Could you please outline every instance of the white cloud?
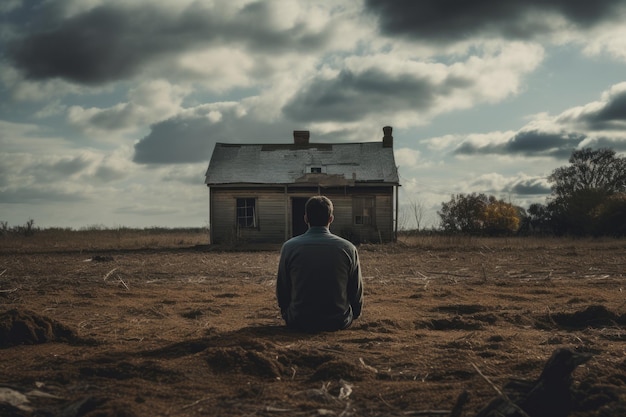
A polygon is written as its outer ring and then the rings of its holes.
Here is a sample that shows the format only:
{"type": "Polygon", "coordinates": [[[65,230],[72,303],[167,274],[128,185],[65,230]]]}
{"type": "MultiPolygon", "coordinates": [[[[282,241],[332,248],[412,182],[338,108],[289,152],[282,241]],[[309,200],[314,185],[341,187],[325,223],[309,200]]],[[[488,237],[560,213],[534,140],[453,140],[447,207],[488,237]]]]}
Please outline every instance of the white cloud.
{"type": "Polygon", "coordinates": [[[421,155],[420,151],[409,148],[402,148],[394,150],[395,160],[397,165],[403,168],[408,168],[415,167],[419,164],[421,155]]]}
{"type": "Polygon", "coordinates": [[[50,148],[57,148],[62,149],[68,146],[69,142],[65,139],[57,137],[50,136],[45,128],[41,125],[26,123],[17,123],[0,120],[0,147],[5,154],[16,152],[23,152],[27,151],[32,154],[48,154],[50,148]]]}
{"type": "Polygon", "coordinates": [[[69,123],[80,128],[89,133],[107,135],[113,131],[132,132],[146,125],[168,118],[181,111],[181,104],[189,89],[173,85],[163,80],[151,80],[140,84],[128,92],[128,102],[119,103],[109,108],[84,108],[80,106],[72,106],[68,109],[67,116],[69,123]]]}
{"type": "Polygon", "coordinates": [[[204,86],[210,90],[221,92],[237,87],[248,87],[255,82],[253,70],[257,67],[254,57],[241,50],[224,47],[207,49],[199,51],[188,51],[173,59],[168,59],[161,63],[158,72],[163,73],[178,74],[179,79],[185,79],[192,80],[204,86]]]}
{"type": "Polygon", "coordinates": [[[471,89],[458,89],[452,100],[448,103],[442,103],[441,108],[446,110],[469,107],[480,102],[497,102],[512,95],[518,94],[522,85],[523,77],[534,71],[544,58],[544,50],[540,45],[530,43],[515,42],[511,43],[488,44],[483,56],[474,55],[464,62],[459,62],[450,66],[449,76],[461,78],[467,78],[473,81],[471,89]]]}
{"type": "Polygon", "coordinates": [[[576,40],[583,45],[583,52],[591,56],[596,57],[605,53],[618,60],[626,61],[626,28],[623,23],[626,19],[626,13],[622,10],[622,16],[616,16],[616,21],[607,23],[586,33],[582,33],[576,40]]]}

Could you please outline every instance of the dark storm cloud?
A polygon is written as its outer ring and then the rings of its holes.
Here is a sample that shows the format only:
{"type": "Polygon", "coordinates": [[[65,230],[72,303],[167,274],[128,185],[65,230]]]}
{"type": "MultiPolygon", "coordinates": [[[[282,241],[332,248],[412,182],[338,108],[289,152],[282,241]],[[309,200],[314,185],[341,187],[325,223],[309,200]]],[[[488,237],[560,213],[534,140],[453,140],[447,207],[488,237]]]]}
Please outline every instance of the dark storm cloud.
{"type": "MultiPolygon", "coordinates": [[[[610,95],[609,100],[602,107],[597,110],[583,114],[580,118],[581,121],[587,124],[589,128],[593,130],[616,129],[623,130],[626,123],[626,90],[610,95]]],[[[560,121],[573,121],[572,118],[562,117],[560,121]]]]}
{"type": "Polygon", "coordinates": [[[456,88],[466,88],[471,85],[472,80],[459,78],[450,78],[438,86],[429,79],[406,75],[393,76],[376,69],[371,69],[360,73],[344,70],[332,79],[316,79],[303,90],[297,93],[282,109],[284,114],[289,118],[296,121],[334,121],[349,122],[359,120],[371,114],[384,114],[428,109],[439,97],[451,94],[456,88]]]}
{"type": "Polygon", "coordinates": [[[622,91],[622,92],[612,97],[611,101],[607,103],[605,107],[597,113],[597,119],[601,121],[626,121],[626,91],[622,91]]]}
{"type": "Polygon", "coordinates": [[[159,164],[209,162],[215,142],[242,143],[246,142],[250,143],[255,142],[279,143],[293,140],[290,133],[294,126],[274,121],[263,122],[247,117],[237,117],[233,111],[223,111],[221,121],[213,122],[203,115],[178,117],[161,122],[151,126],[151,132],[135,145],[134,162],[145,164],[159,164]]]}
{"type": "Polygon", "coordinates": [[[508,191],[514,194],[519,195],[543,195],[551,193],[551,189],[549,185],[544,180],[540,179],[528,179],[519,181],[512,185],[508,191]]]}
{"type": "Polygon", "coordinates": [[[471,36],[484,35],[502,36],[512,39],[528,39],[538,34],[552,31],[545,23],[527,20],[529,13],[557,13],[572,23],[581,27],[589,27],[611,17],[617,7],[624,5],[624,0],[600,0],[596,1],[580,0],[480,0],[471,1],[461,0],[423,0],[419,1],[409,0],[365,0],[365,7],[374,14],[378,15],[380,28],[383,33],[393,36],[401,36],[418,40],[431,40],[443,42],[463,40],[471,36]]]}
{"type": "Polygon", "coordinates": [[[196,3],[179,14],[167,12],[154,6],[126,6],[104,5],[67,19],[39,25],[26,24],[20,30],[28,32],[9,43],[6,54],[10,61],[30,79],[60,78],[87,85],[96,85],[133,76],[145,66],[162,56],[205,46],[235,44],[247,46],[250,51],[274,53],[315,49],[323,45],[330,35],[326,29],[312,34],[302,25],[284,30],[278,30],[271,26],[270,11],[264,2],[249,4],[230,20],[196,3]]]}
{"type": "Polygon", "coordinates": [[[134,162],[143,163],[180,163],[208,161],[210,157],[215,140],[210,140],[216,129],[208,119],[204,118],[189,119],[173,118],[153,125],[149,134],[138,142],[135,146],[134,162]]]}
{"type": "Polygon", "coordinates": [[[534,156],[547,156],[560,159],[569,157],[573,149],[587,137],[583,134],[571,133],[549,133],[536,130],[530,131],[521,131],[504,143],[481,145],[477,145],[470,142],[465,142],[455,149],[454,153],[458,155],[470,155],[485,154],[508,155],[513,154],[533,157],[534,156]]]}
{"type": "Polygon", "coordinates": [[[567,149],[568,155],[572,148],[579,144],[586,136],[572,133],[565,134],[561,133],[548,133],[535,130],[531,131],[526,131],[518,132],[504,147],[504,152],[509,153],[523,154],[530,156],[548,152],[550,155],[558,155],[563,149],[567,149]]]}

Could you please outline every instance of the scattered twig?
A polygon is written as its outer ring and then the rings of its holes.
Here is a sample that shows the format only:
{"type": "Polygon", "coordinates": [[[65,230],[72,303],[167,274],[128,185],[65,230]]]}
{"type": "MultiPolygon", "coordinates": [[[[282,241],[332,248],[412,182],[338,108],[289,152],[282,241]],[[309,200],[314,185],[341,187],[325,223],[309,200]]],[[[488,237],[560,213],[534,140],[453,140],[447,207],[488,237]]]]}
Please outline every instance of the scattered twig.
{"type": "Polygon", "coordinates": [[[6,273],[7,269],[4,269],[1,273],[0,271],[0,276],[4,275],[6,273]]]}
{"type": "Polygon", "coordinates": [[[359,361],[364,368],[374,373],[378,373],[378,370],[375,368],[371,366],[366,364],[361,356],[360,358],[359,356],[359,361]]]}
{"type": "Polygon", "coordinates": [[[52,399],[63,400],[64,398],[51,394],[42,391],[37,389],[24,393],[28,397],[35,397],[52,399]]]}
{"type": "Polygon", "coordinates": [[[277,412],[275,413],[291,412],[292,410],[293,409],[285,408],[279,408],[270,406],[266,406],[265,409],[266,412],[277,412]]]}
{"type": "Polygon", "coordinates": [[[510,406],[514,408],[519,412],[522,417],[529,417],[528,414],[515,403],[503,392],[485,375],[481,372],[479,368],[473,363],[472,364],[473,367],[482,378],[495,390],[499,397],[506,401],[510,406]]]}
{"type": "Polygon", "coordinates": [[[111,274],[119,268],[116,267],[111,270],[106,274],[105,275],[103,279],[103,281],[106,281],[111,274]]]}
{"type": "Polygon", "coordinates": [[[348,400],[348,399],[352,392],[352,385],[350,384],[346,381],[342,379],[339,380],[341,386],[340,391],[338,397],[339,400],[348,400]]]}
{"type": "Polygon", "coordinates": [[[482,372],[474,363],[471,363],[472,366],[476,371],[494,390],[498,395],[499,396],[508,401],[510,401],[508,397],[485,375],[482,372]]]}
{"type": "Polygon", "coordinates": [[[210,396],[206,396],[208,397],[205,397],[195,401],[192,403],[182,407],[182,409],[187,409],[192,407],[200,403],[208,400],[212,398],[210,396]]]}
{"type": "Polygon", "coordinates": [[[414,273],[420,276],[425,279],[429,279],[430,278],[418,270],[414,270],[414,273]]]}
{"type": "Polygon", "coordinates": [[[129,290],[129,287],[119,275],[117,275],[117,277],[119,281],[126,289],[127,290],[129,290]]]}
{"type": "Polygon", "coordinates": [[[16,288],[4,290],[0,290],[0,293],[10,293],[14,292],[18,290],[17,286],[16,288]]]}
{"type": "Polygon", "coordinates": [[[379,392],[378,397],[385,405],[391,409],[395,408],[385,400],[379,392]]]}

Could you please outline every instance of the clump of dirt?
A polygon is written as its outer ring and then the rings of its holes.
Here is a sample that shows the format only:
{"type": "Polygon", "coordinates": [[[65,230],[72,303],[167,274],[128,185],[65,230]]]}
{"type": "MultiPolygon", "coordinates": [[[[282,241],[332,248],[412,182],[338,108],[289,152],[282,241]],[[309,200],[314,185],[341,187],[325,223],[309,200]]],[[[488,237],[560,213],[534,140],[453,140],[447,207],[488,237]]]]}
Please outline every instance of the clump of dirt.
{"type": "Polygon", "coordinates": [[[206,350],[206,360],[209,365],[215,372],[227,373],[242,373],[263,378],[279,378],[284,372],[284,366],[277,360],[276,349],[271,343],[265,343],[252,339],[243,338],[238,340],[235,338],[230,346],[211,347],[206,350]]]}
{"type": "Polygon", "coordinates": [[[367,330],[379,333],[392,333],[393,329],[397,329],[401,328],[401,327],[396,320],[386,319],[380,320],[374,320],[367,323],[362,323],[357,326],[362,330],[367,330]]]}
{"type": "Polygon", "coordinates": [[[558,328],[571,331],[592,328],[598,329],[601,328],[615,328],[619,329],[626,324],[626,314],[619,315],[611,311],[603,305],[591,305],[583,310],[576,311],[572,313],[561,312],[559,313],[548,313],[537,316],[534,320],[534,325],[537,329],[548,330],[558,328]]]}
{"type": "Polygon", "coordinates": [[[626,324],[626,315],[619,316],[602,305],[592,305],[581,311],[577,311],[573,313],[561,313],[553,314],[552,318],[556,324],[564,328],[577,329],[583,329],[589,327],[595,328],[600,327],[620,325],[626,324]]]}
{"type": "Polygon", "coordinates": [[[61,323],[28,310],[11,309],[5,312],[0,315],[0,348],[6,348],[19,345],[29,345],[40,344],[53,341],[58,342],[74,342],[79,340],[74,331],[61,323]]]}
{"type": "Polygon", "coordinates": [[[231,347],[221,347],[208,349],[206,353],[206,360],[213,370],[217,372],[236,372],[256,376],[270,378],[280,378],[284,371],[284,367],[279,362],[263,352],[255,350],[247,350],[240,346],[235,346],[231,347]]]}

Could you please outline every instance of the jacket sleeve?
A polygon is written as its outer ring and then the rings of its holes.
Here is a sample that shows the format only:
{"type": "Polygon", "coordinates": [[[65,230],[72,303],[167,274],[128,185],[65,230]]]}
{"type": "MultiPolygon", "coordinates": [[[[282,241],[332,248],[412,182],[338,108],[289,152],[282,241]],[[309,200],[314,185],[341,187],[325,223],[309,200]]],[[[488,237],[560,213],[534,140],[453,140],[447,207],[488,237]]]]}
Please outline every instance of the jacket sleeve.
{"type": "Polygon", "coordinates": [[[356,319],[361,315],[363,304],[363,284],[358,251],[354,247],[353,264],[352,272],[348,282],[348,297],[353,313],[353,318],[356,319]]]}
{"type": "Polygon", "coordinates": [[[286,313],[291,301],[291,282],[287,266],[287,254],[283,245],[281,252],[277,276],[276,289],[276,295],[278,304],[281,311],[281,315],[286,319],[286,313]]]}

